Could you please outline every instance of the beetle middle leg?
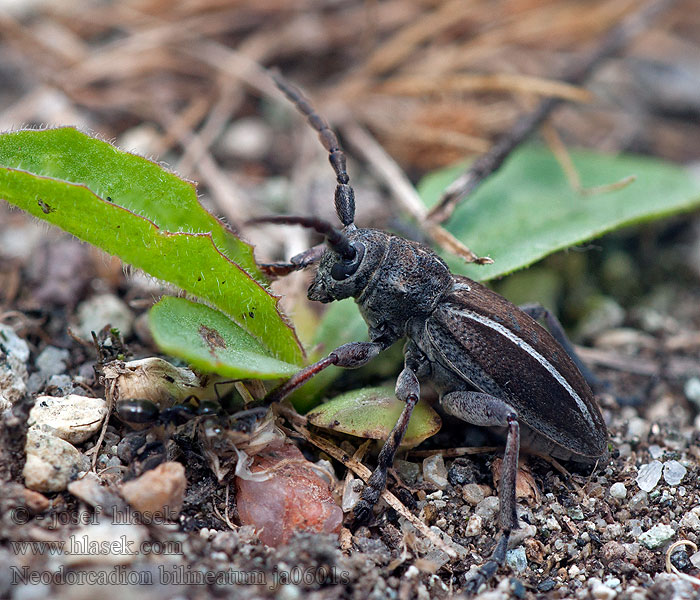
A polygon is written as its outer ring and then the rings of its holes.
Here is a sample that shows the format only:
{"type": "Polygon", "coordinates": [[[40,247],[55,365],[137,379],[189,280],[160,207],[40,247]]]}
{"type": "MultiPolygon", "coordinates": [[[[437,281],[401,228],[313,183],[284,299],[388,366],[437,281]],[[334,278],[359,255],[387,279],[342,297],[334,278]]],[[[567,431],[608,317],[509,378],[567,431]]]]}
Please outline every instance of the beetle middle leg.
{"type": "Polygon", "coordinates": [[[475,425],[486,426],[500,426],[507,427],[507,435],[499,494],[499,524],[501,533],[491,557],[479,568],[477,572],[467,583],[467,593],[475,593],[481,585],[494,576],[499,566],[503,564],[511,531],[518,528],[516,505],[516,487],[517,467],[520,443],[519,426],[515,410],[503,400],[485,393],[468,391],[456,391],[445,394],[440,401],[445,411],[462,420],[475,425]]]}
{"type": "Polygon", "coordinates": [[[406,365],[396,381],[396,397],[406,404],[397,422],[390,433],[378,457],[378,465],[370,477],[360,499],[353,510],[357,523],[369,522],[373,509],[386,485],[388,469],[392,466],[396,452],[404,436],[413,410],[420,397],[420,387],[418,379],[413,369],[406,365]]]}

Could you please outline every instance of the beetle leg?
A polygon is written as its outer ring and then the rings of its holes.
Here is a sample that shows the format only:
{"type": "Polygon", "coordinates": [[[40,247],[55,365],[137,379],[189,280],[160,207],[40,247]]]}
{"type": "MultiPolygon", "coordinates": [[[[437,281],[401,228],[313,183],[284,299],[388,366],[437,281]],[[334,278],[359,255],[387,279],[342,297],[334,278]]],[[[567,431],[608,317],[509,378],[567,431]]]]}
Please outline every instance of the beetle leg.
{"type": "Polygon", "coordinates": [[[357,523],[365,523],[369,521],[374,507],[386,485],[388,469],[392,466],[395,454],[404,437],[413,409],[420,398],[420,387],[418,379],[414,371],[406,365],[396,381],[396,397],[406,404],[397,422],[390,433],[378,457],[378,465],[370,477],[360,499],[353,510],[357,523]]]}
{"type": "Polygon", "coordinates": [[[467,593],[475,593],[481,585],[494,576],[500,565],[504,562],[511,531],[518,528],[518,522],[516,508],[516,487],[517,467],[520,443],[517,416],[513,408],[501,399],[485,393],[465,391],[455,391],[441,397],[441,404],[447,412],[471,424],[483,426],[504,426],[508,428],[499,494],[499,522],[501,533],[492,554],[489,558],[466,584],[467,593]]]}
{"type": "Polygon", "coordinates": [[[268,403],[280,401],[321,371],[332,365],[344,368],[358,368],[365,365],[386,348],[385,344],[377,342],[352,342],[338,347],[326,357],[300,370],[284,383],[270,392],[264,400],[268,403]]]}
{"type": "Polygon", "coordinates": [[[302,270],[311,265],[319,261],[326,248],[325,244],[319,244],[291,258],[289,263],[262,263],[258,265],[267,276],[273,278],[285,276],[295,271],[302,270]]]}

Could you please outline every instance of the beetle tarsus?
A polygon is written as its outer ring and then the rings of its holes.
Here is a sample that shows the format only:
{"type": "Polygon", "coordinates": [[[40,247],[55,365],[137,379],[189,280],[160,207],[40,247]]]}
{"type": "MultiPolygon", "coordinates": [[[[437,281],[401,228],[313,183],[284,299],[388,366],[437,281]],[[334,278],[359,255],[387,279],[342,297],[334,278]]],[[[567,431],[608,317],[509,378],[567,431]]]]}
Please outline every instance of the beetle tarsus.
{"type": "Polygon", "coordinates": [[[466,580],[464,590],[467,595],[472,595],[477,593],[480,587],[492,579],[500,567],[505,561],[505,556],[511,532],[506,530],[501,533],[493,552],[489,558],[477,571],[472,577],[466,580]]]}

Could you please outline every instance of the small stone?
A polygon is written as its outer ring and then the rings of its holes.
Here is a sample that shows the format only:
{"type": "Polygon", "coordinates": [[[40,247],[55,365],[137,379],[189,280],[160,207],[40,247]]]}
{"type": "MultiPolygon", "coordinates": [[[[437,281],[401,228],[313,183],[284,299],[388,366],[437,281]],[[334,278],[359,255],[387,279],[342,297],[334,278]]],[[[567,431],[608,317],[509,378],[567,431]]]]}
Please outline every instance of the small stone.
{"type": "Polygon", "coordinates": [[[572,579],[576,577],[580,574],[581,570],[577,565],[572,565],[568,570],[568,577],[572,579]]]}
{"type": "Polygon", "coordinates": [[[23,490],[25,503],[26,507],[34,514],[39,514],[45,511],[50,505],[50,500],[40,493],[25,487],[23,490]]]}
{"type": "Polygon", "coordinates": [[[567,514],[571,519],[576,520],[584,520],[585,516],[580,506],[575,506],[567,509],[567,514]]]}
{"type": "Polygon", "coordinates": [[[651,444],[648,449],[649,453],[653,460],[654,459],[660,459],[663,455],[664,454],[664,450],[659,446],[655,444],[651,444]]]}
{"type": "Polygon", "coordinates": [[[481,534],[482,530],[482,517],[473,513],[469,518],[465,532],[465,536],[477,536],[481,534]]]}
{"type": "Polygon", "coordinates": [[[690,556],[690,561],[693,566],[697,569],[700,569],[700,551],[694,553],[694,554],[690,556]]]}
{"type": "Polygon", "coordinates": [[[610,563],[611,561],[623,558],[626,554],[625,548],[620,542],[616,541],[608,541],[603,545],[602,550],[602,555],[603,559],[606,563],[610,563]]]}
{"type": "Polygon", "coordinates": [[[136,479],[123,484],[120,491],[122,496],[135,509],[143,514],[154,515],[164,518],[176,518],[180,511],[184,500],[184,495],[187,483],[184,466],[177,462],[164,462],[154,469],[148,471],[136,479]]]}
{"type": "Polygon", "coordinates": [[[609,587],[599,580],[595,581],[591,580],[591,596],[596,599],[601,600],[613,600],[617,596],[617,592],[613,589],[609,587]]]}
{"type": "Polygon", "coordinates": [[[25,447],[26,460],[23,472],[26,487],[39,492],[56,492],[65,490],[69,482],[77,477],[80,471],[88,470],[89,462],[73,445],[56,436],[50,431],[35,426],[28,429],[25,447]]]}
{"type": "Polygon", "coordinates": [[[442,455],[438,454],[423,459],[423,477],[426,483],[439,489],[443,489],[448,485],[447,472],[442,455]]]}
{"type": "Polygon", "coordinates": [[[656,486],[661,478],[662,474],[663,466],[661,462],[657,460],[653,460],[652,462],[641,466],[639,469],[636,481],[642,491],[648,492],[652,491],[656,486]]]}
{"type": "Polygon", "coordinates": [[[633,495],[628,503],[628,507],[631,512],[636,512],[648,506],[648,495],[646,491],[642,490],[633,495]]]}
{"type": "Polygon", "coordinates": [[[646,438],[649,432],[650,424],[645,420],[639,417],[634,417],[629,420],[627,428],[627,433],[628,437],[637,439],[641,440],[646,438]]]}
{"type": "Polygon", "coordinates": [[[519,546],[506,552],[506,562],[511,567],[514,572],[519,573],[523,572],[528,567],[525,549],[523,546],[519,546]]]}
{"type": "Polygon", "coordinates": [[[661,524],[657,524],[650,529],[639,536],[640,543],[652,550],[661,547],[670,541],[675,535],[675,531],[669,525],[661,524]]]}
{"type": "Polygon", "coordinates": [[[113,328],[117,328],[123,337],[127,338],[131,333],[134,317],[130,309],[122,300],[111,294],[96,295],[81,303],[78,308],[78,322],[77,333],[84,340],[92,340],[92,331],[98,332],[108,324],[113,328]]]}
{"type": "Polygon", "coordinates": [[[30,425],[44,425],[53,429],[53,433],[60,438],[73,444],[82,443],[99,431],[107,414],[107,408],[106,401],[101,398],[94,398],[76,395],[70,395],[64,397],[42,396],[38,397],[30,413],[29,420],[30,425]]]}
{"type": "Polygon", "coordinates": [[[408,485],[412,485],[416,483],[420,474],[421,469],[419,464],[417,463],[399,459],[394,460],[394,467],[403,481],[408,485]]]}
{"type": "Polygon", "coordinates": [[[627,494],[627,490],[624,484],[620,482],[617,482],[610,487],[610,493],[611,497],[618,499],[624,499],[627,494]]]}
{"type": "Polygon", "coordinates": [[[670,560],[673,565],[680,571],[686,571],[690,568],[691,564],[687,551],[682,548],[677,550],[671,555],[670,560]]]}
{"type": "Polygon", "coordinates": [[[235,120],[226,131],[219,142],[223,149],[234,156],[247,160],[259,160],[265,156],[272,144],[272,134],[269,127],[263,120],[253,117],[248,117],[235,120]]]}
{"type": "Polygon", "coordinates": [[[556,580],[549,578],[544,580],[537,585],[537,590],[544,593],[553,590],[556,585],[556,580]]]}
{"type": "Polygon", "coordinates": [[[664,479],[669,486],[678,486],[687,473],[687,469],[677,460],[670,460],[663,464],[663,475],[664,479]]]}
{"type": "Polygon", "coordinates": [[[27,394],[27,381],[28,377],[26,363],[29,358],[29,348],[26,342],[18,336],[10,326],[0,323],[0,412],[8,408],[27,394]]]}
{"type": "Polygon", "coordinates": [[[462,496],[465,501],[469,504],[475,506],[479,504],[485,497],[484,492],[478,484],[474,483],[470,483],[463,486],[462,491],[462,496]]]}
{"type": "Polygon", "coordinates": [[[364,487],[362,481],[356,478],[350,477],[346,481],[343,488],[341,507],[344,513],[350,512],[355,506],[360,499],[364,487]]]}
{"type": "Polygon", "coordinates": [[[689,401],[693,402],[697,406],[695,407],[700,407],[700,377],[690,377],[686,382],[684,386],[684,392],[689,401]]]}
{"type": "Polygon", "coordinates": [[[450,484],[454,486],[459,485],[466,485],[475,483],[476,479],[475,477],[476,467],[472,461],[468,459],[460,457],[455,460],[448,471],[448,480],[450,484]]]}
{"type": "Polygon", "coordinates": [[[64,373],[67,367],[66,363],[70,355],[68,350],[62,349],[52,346],[48,346],[37,356],[35,364],[41,374],[47,377],[64,373]]]}
{"type": "Polygon", "coordinates": [[[688,512],[684,514],[680,521],[680,527],[687,529],[691,529],[694,531],[700,531],[700,506],[695,506],[688,512]]]}
{"type": "Polygon", "coordinates": [[[485,498],[475,507],[475,514],[481,516],[486,521],[492,521],[499,510],[499,500],[497,496],[490,496],[485,498]]]}

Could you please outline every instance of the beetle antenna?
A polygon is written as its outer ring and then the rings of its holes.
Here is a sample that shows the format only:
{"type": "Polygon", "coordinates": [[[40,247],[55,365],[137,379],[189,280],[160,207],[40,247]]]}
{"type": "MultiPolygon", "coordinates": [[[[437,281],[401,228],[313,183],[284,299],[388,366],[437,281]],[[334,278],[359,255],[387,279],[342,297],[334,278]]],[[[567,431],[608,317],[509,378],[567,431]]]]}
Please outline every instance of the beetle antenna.
{"type": "Polygon", "coordinates": [[[336,174],[337,184],[335,192],[335,206],[337,215],[345,227],[354,223],[355,206],[354,191],[349,182],[349,177],[346,170],[346,157],[341,149],[336,135],[324,118],[317,113],[310,101],[306,98],[301,90],[286,80],[277,71],[270,74],[277,86],[307,119],[309,123],[318,133],[320,141],[329,154],[329,160],[336,174]]]}
{"type": "Polygon", "coordinates": [[[312,229],[324,236],[328,245],[345,260],[353,260],[356,255],[356,251],[349,241],[346,235],[341,231],[332,226],[328,221],[316,217],[284,216],[277,215],[255,218],[247,221],[245,225],[251,225],[265,223],[287,224],[300,225],[304,227],[312,229]]]}

